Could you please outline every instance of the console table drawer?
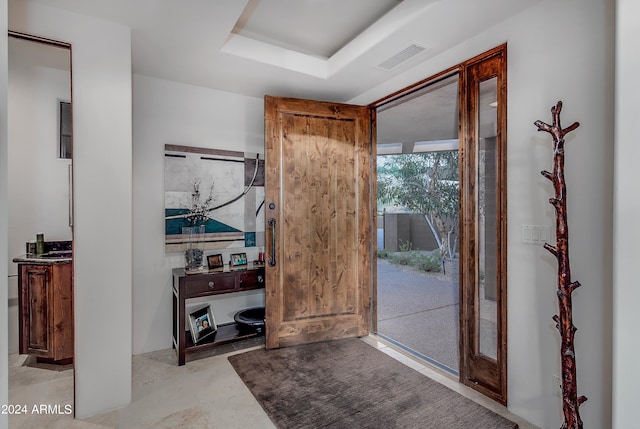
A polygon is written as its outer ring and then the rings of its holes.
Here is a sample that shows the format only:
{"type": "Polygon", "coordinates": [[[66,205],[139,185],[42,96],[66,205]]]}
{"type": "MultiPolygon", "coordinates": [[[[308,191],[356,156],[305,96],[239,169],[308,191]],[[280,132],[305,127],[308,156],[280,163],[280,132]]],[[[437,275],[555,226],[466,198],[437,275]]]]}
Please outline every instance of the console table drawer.
{"type": "Polygon", "coordinates": [[[245,271],[237,273],[238,288],[239,290],[252,289],[256,289],[264,287],[264,269],[259,269],[257,270],[245,271]]]}
{"type": "Polygon", "coordinates": [[[235,279],[234,275],[219,274],[213,278],[210,276],[203,278],[195,278],[186,280],[184,285],[185,297],[191,297],[203,294],[211,294],[217,292],[228,292],[235,289],[235,279]]]}

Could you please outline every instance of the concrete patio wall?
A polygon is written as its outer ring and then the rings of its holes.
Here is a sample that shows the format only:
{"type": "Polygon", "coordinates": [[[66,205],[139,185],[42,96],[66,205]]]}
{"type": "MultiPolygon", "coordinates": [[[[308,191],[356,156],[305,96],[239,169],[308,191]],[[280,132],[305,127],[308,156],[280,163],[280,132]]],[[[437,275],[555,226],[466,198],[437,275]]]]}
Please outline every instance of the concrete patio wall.
{"type": "Polygon", "coordinates": [[[401,213],[385,213],[383,217],[384,239],[384,249],[391,251],[399,251],[401,246],[407,243],[411,243],[411,249],[416,250],[433,250],[439,248],[432,232],[423,215],[419,214],[401,213]]]}

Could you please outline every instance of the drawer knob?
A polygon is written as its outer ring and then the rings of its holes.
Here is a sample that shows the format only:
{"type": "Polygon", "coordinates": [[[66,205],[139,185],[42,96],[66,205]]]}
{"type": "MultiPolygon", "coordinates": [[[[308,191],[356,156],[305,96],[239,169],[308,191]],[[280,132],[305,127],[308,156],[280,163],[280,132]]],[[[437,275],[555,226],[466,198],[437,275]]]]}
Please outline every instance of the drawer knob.
{"type": "Polygon", "coordinates": [[[263,276],[259,275],[257,279],[259,283],[263,283],[264,281],[263,276]]]}
{"type": "Polygon", "coordinates": [[[215,284],[213,281],[210,281],[208,284],[209,288],[213,289],[215,284]]]}

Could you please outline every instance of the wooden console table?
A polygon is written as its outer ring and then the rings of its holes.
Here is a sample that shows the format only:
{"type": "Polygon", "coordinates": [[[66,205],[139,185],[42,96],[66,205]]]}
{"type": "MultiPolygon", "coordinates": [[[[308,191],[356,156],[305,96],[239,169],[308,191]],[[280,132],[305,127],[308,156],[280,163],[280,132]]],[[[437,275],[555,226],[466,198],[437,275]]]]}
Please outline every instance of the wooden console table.
{"type": "Polygon", "coordinates": [[[227,267],[222,271],[207,271],[197,274],[186,274],[184,268],[176,268],[172,270],[173,278],[173,345],[177,352],[179,366],[185,365],[185,354],[198,351],[219,345],[257,336],[256,332],[240,330],[235,323],[231,323],[219,325],[216,333],[207,337],[197,344],[192,341],[191,334],[187,329],[186,320],[186,303],[188,299],[264,288],[264,265],[256,266],[250,264],[245,267],[231,269],[227,267]]]}

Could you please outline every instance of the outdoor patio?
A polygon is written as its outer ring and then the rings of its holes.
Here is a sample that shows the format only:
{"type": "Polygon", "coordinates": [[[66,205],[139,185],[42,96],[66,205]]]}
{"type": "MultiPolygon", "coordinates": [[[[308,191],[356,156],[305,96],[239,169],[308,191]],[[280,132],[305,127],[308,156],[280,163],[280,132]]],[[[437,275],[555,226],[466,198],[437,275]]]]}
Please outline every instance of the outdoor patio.
{"type": "MultiPolygon", "coordinates": [[[[395,265],[384,259],[378,259],[378,280],[377,284],[378,306],[378,334],[409,349],[418,355],[429,360],[433,363],[454,373],[458,373],[459,351],[459,317],[458,258],[446,263],[446,274],[422,272],[411,267],[395,265]]],[[[495,302],[482,299],[481,310],[481,348],[483,352],[495,350],[495,302]]]]}
{"type": "Polygon", "coordinates": [[[458,338],[459,320],[457,259],[454,260],[456,267],[448,262],[446,275],[442,273],[428,273],[406,266],[395,265],[384,259],[378,259],[378,334],[388,338],[456,372],[458,371],[458,338]]]}

